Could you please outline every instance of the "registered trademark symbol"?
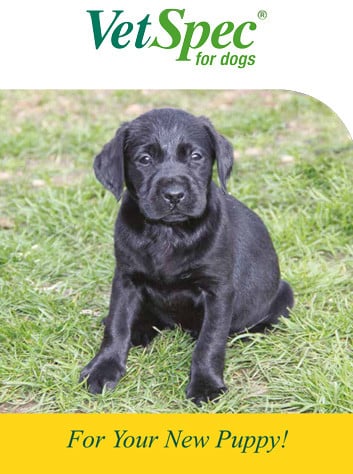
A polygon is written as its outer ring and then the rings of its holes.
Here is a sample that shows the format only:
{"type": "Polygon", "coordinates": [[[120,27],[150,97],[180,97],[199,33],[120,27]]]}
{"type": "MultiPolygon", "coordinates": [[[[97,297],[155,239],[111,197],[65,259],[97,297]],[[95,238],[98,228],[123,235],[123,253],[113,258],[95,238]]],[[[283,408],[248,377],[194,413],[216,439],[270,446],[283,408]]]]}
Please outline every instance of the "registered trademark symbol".
{"type": "Polygon", "coordinates": [[[266,19],[268,15],[267,13],[268,12],[264,10],[260,10],[258,13],[258,15],[257,15],[259,19],[264,20],[266,19]]]}

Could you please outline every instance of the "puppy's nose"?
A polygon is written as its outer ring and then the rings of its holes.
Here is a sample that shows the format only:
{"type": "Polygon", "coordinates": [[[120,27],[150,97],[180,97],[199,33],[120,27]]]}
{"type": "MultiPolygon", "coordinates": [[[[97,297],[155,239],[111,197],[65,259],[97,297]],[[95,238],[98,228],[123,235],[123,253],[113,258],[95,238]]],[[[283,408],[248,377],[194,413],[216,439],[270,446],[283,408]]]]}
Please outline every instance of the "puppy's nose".
{"type": "Polygon", "coordinates": [[[180,186],[174,185],[175,186],[170,186],[162,192],[162,195],[165,200],[169,203],[173,205],[176,205],[184,199],[185,195],[184,189],[180,186]]]}

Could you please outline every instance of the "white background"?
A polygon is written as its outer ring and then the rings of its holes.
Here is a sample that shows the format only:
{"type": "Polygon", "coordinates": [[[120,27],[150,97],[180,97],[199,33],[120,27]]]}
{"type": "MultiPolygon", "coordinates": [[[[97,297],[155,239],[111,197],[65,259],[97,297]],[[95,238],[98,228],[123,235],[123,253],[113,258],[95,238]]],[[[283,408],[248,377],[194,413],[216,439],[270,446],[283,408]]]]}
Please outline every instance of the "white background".
{"type": "MultiPolygon", "coordinates": [[[[166,89],[285,89],[305,93],[323,101],[337,113],[353,136],[353,26],[353,2],[349,0],[321,1],[251,0],[243,1],[217,0],[208,2],[196,0],[63,0],[59,2],[38,0],[25,1],[12,0],[2,4],[0,19],[0,89],[72,89],[125,89],[129,88],[166,89]],[[252,37],[255,41],[251,52],[256,54],[256,65],[243,69],[227,66],[196,66],[194,61],[184,63],[175,61],[177,51],[154,48],[135,49],[133,45],[122,50],[113,49],[109,37],[99,50],[95,50],[90,18],[86,10],[105,10],[107,22],[113,18],[112,10],[124,10],[121,21],[139,22],[148,12],[153,25],[147,32],[153,36],[160,33],[157,16],[165,8],[186,8],[184,21],[206,21],[214,26],[223,21],[232,21],[237,24],[243,21],[256,21],[258,28],[252,37]],[[269,16],[263,22],[256,17],[259,10],[266,10],[269,16]]],[[[184,27],[182,19],[177,24],[184,27]]],[[[207,52],[207,47],[199,49],[207,52]]]]}

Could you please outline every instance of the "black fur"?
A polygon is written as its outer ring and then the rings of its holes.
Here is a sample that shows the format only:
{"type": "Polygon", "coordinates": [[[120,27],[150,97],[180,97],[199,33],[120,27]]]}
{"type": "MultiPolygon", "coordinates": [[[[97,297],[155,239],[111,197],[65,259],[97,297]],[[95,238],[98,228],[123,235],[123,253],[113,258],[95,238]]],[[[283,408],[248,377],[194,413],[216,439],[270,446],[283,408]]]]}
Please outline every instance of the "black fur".
{"type": "Polygon", "coordinates": [[[187,396],[197,404],[216,398],[226,390],[223,377],[226,341],[230,333],[262,330],[277,322],[280,316],[287,316],[294,302],[291,288],[280,276],[277,257],[267,230],[258,216],[237,200],[226,193],[226,181],[233,165],[233,150],[227,140],[217,133],[208,119],[195,117],[181,110],[160,109],[153,110],[122,126],[114,138],[95,159],[94,169],[98,180],[120,200],[125,182],[126,188],[115,228],[115,244],[116,268],[113,280],[109,313],[106,319],[104,337],[99,352],[82,371],[81,380],[86,379],[90,392],[100,393],[104,386],[113,389],[124,373],[130,345],[147,345],[160,330],[178,325],[191,333],[197,340],[193,355],[187,396]],[[222,189],[218,188],[211,179],[213,165],[215,160],[222,189]]]}

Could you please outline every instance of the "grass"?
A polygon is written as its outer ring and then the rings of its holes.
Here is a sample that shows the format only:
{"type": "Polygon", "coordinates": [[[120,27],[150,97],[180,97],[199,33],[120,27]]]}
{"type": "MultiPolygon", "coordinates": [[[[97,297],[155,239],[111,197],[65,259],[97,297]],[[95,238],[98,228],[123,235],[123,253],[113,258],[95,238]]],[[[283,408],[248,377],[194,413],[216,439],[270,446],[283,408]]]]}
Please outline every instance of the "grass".
{"type": "Polygon", "coordinates": [[[0,374],[0,412],[214,412],[226,413],[249,412],[353,412],[352,306],[353,256],[353,144],[345,128],[336,115],[324,105],[307,96],[281,91],[2,91],[0,95],[0,339],[1,351],[0,374]],[[234,145],[236,163],[228,190],[258,213],[269,228],[279,255],[283,275],[294,287],[297,302],[290,319],[282,320],[277,330],[267,335],[250,335],[246,340],[239,336],[229,339],[225,375],[228,391],[219,402],[197,408],[185,398],[192,348],[190,337],[179,330],[163,332],[147,349],[133,348],[129,355],[127,373],[114,391],[91,397],[78,383],[79,371],[97,351],[103,330],[101,322],[107,310],[113,267],[112,231],[117,208],[114,198],[95,181],[91,167],[93,157],[121,123],[155,106],[174,106],[209,116],[217,127],[234,145]]]}

